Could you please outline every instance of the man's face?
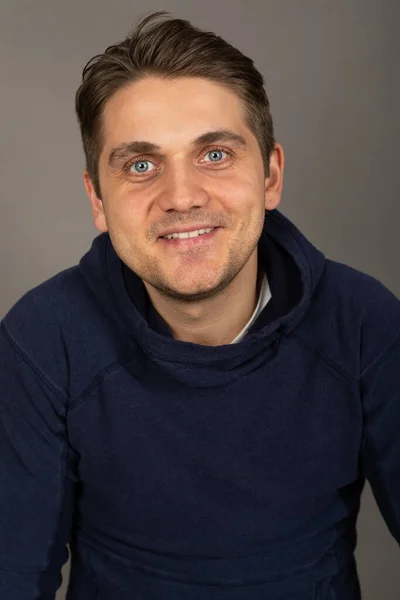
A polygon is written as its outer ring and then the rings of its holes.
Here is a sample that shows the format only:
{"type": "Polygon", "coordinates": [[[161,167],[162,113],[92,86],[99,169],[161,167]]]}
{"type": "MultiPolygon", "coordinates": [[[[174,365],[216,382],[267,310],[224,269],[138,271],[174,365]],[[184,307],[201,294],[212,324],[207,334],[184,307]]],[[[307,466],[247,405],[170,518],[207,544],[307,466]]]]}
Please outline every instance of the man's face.
{"type": "Polygon", "coordinates": [[[108,231],[114,248],[121,260],[145,282],[163,294],[181,300],[198,300],[210,297],[228,286],[256,255],[257,243],[262,230],[266,208],[272,209],[279,203],[280,189],[267,190],[269,179],[265,180],[261,153],[256,139],[245,123],[243,106],[236,95],[222,86],[207,79],[181,78],[172,81],[150,76],[119,91],[108,101],[103,114],[103,145],[99,161],[99,175],[102,203],[96,196],[86,173],[85,184],[91,200],[95,226],[100,232],[108,231]],[[193,237],[165,239],[164,235],[213,228],[212,232],[193,237]],[[208,139],[197,139],[209,133],[208,139]]]}

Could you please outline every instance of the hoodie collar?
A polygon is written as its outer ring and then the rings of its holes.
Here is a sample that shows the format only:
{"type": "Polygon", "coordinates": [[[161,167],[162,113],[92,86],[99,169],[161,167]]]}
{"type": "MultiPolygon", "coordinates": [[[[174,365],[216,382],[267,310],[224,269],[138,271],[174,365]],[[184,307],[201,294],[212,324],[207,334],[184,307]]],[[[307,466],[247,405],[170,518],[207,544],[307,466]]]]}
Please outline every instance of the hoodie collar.
{"type": "Polygon", "coordinates": [[[260,263],[266,271],[272,297],[241,342],[219,346],[205,346],[173,339],[168,327],[152,306],[141,279],[123,263],[114,250],[108,233],[99,234],[93,241],[92,248],[81,259],[80,268],[83,275],[98,297],[122,324],[133,344],[164,370],[169,371],[172,376],[190,385],[205,387],[226,384],[249,372],[273,355],[274,348],[280,337],[287,334],[300,322],[310,303],[313,293],[325,266],[325,256],[312,245],[287,217],[276,209],[267,213],[258,247],[260,263]],[[108,281],[108,286],[104,288],[104,278],[108,281]]]}

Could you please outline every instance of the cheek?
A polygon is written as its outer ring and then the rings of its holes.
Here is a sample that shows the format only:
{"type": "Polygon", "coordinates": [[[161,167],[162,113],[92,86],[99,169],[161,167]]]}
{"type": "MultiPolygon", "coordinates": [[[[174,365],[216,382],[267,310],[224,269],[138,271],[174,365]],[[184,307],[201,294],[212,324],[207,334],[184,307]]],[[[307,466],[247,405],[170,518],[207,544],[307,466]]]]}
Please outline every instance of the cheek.
{"type": "MultiPolygon", "coordinates": [[[[226,208],[242,215],[252,213],[255,209],[257,212],[263,209],[264,201],[264,189],[262,185],[260,185],[256,178],[252,179],[248,178],[246,179],[238,179],[224,186],[223,196],[225,200],[226,208]]],[[[215,188],[216,197],[221,196],[221,189],[215,188]]]]}
{"type": "Polygon", "coordinates": [[[133,229],[144,230],[147,211],[147,203],[136,193],[131,190],[125,190],[120,190],[109,197],[108,202],[108,216],[111,221],[122,230],[131,230],[133,229]]]}

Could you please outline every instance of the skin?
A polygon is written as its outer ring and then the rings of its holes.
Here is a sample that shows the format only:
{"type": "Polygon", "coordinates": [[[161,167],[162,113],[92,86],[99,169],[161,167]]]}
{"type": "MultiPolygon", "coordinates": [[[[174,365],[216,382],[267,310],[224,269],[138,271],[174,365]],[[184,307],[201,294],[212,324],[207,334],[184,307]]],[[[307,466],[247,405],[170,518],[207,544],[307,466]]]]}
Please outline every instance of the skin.
{"type": "Polygon", "coordinates": [[[272,210],[278,206],[281,198],[284,164],[284,154],[280,144],[276,144],[270,158],[270,175],[265,179],[260,148],[254,135],[246,125],[242,102],[234,93],[215,82],[201,78],[181,78],[170,81],[152,76],[131,84],[115,93],[106,104],[103,114],[103,144],[99,160],[99,178],[102,199],[98,198],[87,170],[83,173],[85,187],[90,200],[95,227],[101,232],[108,231],[115,251],[124,263],[142,279],[155,308],[169,326],[176,339],[211,346],[229,344],[248,322],[257,304],[261,271],[257,263],[257,244],[264,224],[265,209],[272,210]],[[205,244],[167,244],[158,237],[169,231],[183,230],[204,224],[220,226],[205,244]],[[110,153],[121,144],[138,140],[152,142],[160,146],[158,153],[129,152],[109,165],[110,153]],[[246,148],[229,139],[193,147],[192,140],[205,133],[217,130],[229,130],[245,138],[246,148]]]}

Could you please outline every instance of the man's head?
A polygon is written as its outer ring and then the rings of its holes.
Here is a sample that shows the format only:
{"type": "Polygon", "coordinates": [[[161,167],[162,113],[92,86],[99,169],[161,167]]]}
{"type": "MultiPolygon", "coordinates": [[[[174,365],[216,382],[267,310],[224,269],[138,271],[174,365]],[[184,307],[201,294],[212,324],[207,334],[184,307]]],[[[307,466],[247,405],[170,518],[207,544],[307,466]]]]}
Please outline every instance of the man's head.
{"type": "Polygon", "coordinates": [[[283,169],[283,150],[275,142],[268,100],[263,85],[263,79],[251,60],[213,33],[202,32],[186,21],[168,18],[163,11],[146,18],[127,39],[90,60],[83,72],[83,80],[75,99],[86,158],[85,184],[91,202],[95,225],[99,231],[108,231],[117,254],[147,285],[167,296],[182,300],[197,300],[210,297],[226,287],[255,257],[266,209],[274,209],[280,201],[283,169]],[[189,231],[194,229],[217,227],[214,231],[189,240],[169,239],[162,237],[173,232],[189,231]]]}

